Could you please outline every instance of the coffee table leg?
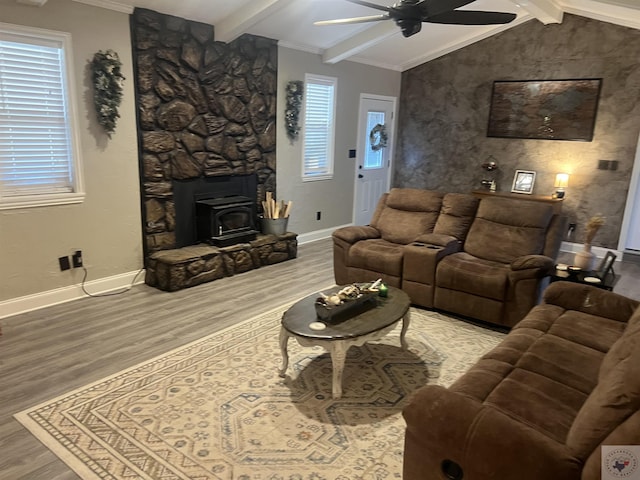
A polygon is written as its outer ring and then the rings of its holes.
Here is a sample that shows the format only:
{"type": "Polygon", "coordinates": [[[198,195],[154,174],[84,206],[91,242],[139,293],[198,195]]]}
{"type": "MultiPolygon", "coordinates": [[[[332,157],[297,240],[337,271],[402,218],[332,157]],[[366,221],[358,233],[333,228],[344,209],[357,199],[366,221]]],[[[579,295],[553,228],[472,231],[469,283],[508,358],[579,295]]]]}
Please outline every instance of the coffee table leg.
{"type": "Polygon", "coordinates": [[[332,392],[332,397],[335,399],[340,399],[342,395],[342,376],[345,363],[346,355],[349,346],[340,341],[332,341],[330,349],[330,354],[332,362],[333,371],[332,392]]]}
{"type": "Polygon", "coordinates": [[[279,377],[285,377],[285,373],[287,369],[289,360],[288,355],[287,346],[288,344],[289,334],[285,328],[281,327],[279,338],[279,342],[282,355],[283,359],[282,366],[279,372],[279,377]]]}
{"type": "Polygon", "coordinates": [[[407,311],[407,312],[403,318],[402,322],[402,326],[400,335],[400,339],[401,345],[404,350],[408,349],[408,344],[405,337],[410,323],[410,311],[407,311]]]}

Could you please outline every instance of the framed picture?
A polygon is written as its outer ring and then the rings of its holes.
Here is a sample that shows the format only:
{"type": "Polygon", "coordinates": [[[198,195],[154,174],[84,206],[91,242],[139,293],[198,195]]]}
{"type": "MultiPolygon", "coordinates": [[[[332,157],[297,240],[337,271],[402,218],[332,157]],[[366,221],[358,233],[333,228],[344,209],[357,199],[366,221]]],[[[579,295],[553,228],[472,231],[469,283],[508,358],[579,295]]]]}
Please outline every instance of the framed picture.
{"type": "Polygon", "coordinates": [[[512,186],[511,192],[515,193],[532,194],[535,181],[536,173],[535,171],[516,170],[512,186]]]}
{"type": "Polygon", "coordinates": [[[613,267],[614,262],[617,256],[612,252],[608,251],[603,259],[600,264],[596,272],[597,277],[604,282],[606,278],[609,273],[614,274],[613,267]]]}
{"type": "Polygon", "coordinates": [[[512,138],[558,140],[592,141],[593,137],[598,103],[600,94],[602,79],[579,79],[573,80],[498,81],[494,81],[493,86],[487,136],[512,138]]]}

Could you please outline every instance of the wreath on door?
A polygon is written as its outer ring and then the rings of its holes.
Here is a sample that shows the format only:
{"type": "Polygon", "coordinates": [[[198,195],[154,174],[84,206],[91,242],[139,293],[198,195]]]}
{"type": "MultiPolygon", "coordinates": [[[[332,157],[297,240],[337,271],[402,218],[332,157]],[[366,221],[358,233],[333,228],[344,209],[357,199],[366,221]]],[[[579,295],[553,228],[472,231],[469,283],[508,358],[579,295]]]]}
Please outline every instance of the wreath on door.
{"type": "Polygon", "coordinates": [[[376,124],[370,132],[369,137],[371,148],[373,151],[377,151],[387,146],[388,141],[388,137],[385,124],[376,124]]]}

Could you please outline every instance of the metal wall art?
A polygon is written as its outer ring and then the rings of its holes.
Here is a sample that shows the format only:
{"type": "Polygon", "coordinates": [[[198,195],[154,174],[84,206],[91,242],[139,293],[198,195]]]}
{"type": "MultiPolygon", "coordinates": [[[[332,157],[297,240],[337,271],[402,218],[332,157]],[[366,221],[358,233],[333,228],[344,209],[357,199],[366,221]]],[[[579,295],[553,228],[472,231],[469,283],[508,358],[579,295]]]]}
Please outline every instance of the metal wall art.
{"type": "Polygon", "coordinates": [[[500,137],[530,139],[565,140],[592,141],[594,132],[596,115],[601,86],[601,79],[578,79],[574,80],[499,81],[494,81],[488,127],[487,137],[500,137]]]}

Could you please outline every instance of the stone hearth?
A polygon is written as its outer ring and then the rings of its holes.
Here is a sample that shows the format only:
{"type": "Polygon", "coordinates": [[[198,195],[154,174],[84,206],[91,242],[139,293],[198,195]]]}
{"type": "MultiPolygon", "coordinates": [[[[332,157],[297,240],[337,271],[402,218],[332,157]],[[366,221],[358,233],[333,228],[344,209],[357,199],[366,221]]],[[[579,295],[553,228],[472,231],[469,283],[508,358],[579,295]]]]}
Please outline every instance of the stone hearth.
{"type": "Polygon", "coordinates": [[[296,257],[297,237],[292,233],[276,239],[272,236],[259,237],[256,241],[223,248],[201,245],[182,247],[176,236],[176,183],[217,179],[221,177],[255,176],[257,184],[249,197],[256,200],[255,211],[260,214],[267,190],[276,193],[276,133],[277,41],[247,34],[227,44],[215,41],[213,26],[187,20],[144,9],[136,9],[131,17],[139,136],[144,244],[148,284],[166,290],[175,290],[296,257]]]}
{"type": "Polygon", "coordinates": [[[248,243],[241,243],[226,247],[216,247],[204,244],[200,244],[183,248],[159,251],[152,254],[148,259],[145,282],[149,285],[167,291],[174,291],[193,286],[291,259],[296,258],[297,254],[297,235],[293,233],[287,233],[283,235],[259,235],[256,240],[248,243]]]}

